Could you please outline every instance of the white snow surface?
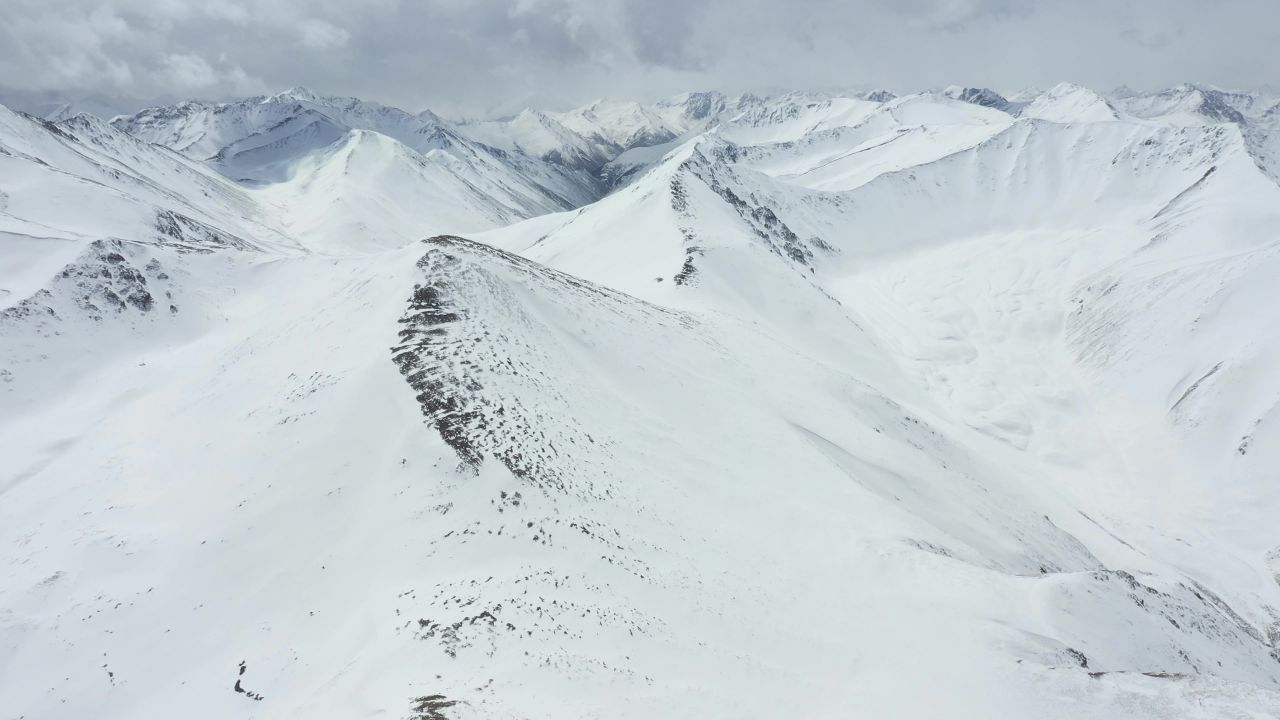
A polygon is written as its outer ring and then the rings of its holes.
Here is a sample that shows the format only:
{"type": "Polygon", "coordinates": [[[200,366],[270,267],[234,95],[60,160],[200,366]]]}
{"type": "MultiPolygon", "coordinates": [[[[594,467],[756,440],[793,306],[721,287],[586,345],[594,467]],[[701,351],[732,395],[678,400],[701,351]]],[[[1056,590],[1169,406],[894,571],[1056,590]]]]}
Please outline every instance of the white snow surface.
{"type": "Polygon", "coordinates": [[[185,103],[107,122],[83,114],[54,123],[0,109],[0,717],[8,718],[922,718],[1280,718],[1280,251],[1280,186],[1272,169],[1280,112],[1267,94],[1196,87],[1105,95],[1067,84],[1009,101],[988,90],[955,87],[901,97],[804,93],[764,97],[693,93],[652,104],[604,100],[577,110],[462,122],[301,90],[225,104],[185,103]]]}

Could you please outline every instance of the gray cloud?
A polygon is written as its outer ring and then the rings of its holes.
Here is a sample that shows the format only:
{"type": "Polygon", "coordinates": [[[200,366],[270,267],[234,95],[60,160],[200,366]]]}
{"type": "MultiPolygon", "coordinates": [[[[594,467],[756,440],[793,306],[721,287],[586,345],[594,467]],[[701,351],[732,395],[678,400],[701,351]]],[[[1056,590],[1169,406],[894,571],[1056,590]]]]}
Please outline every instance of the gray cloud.
{"type": "Polygon", "coordinates": [[[707,0],[628,0],[623,3],[625,14],[625,27],[629,34],[635,57],[642,64],[694,71],[706,69],[709,60],[702,44],[696,41],[696,28],[703,23],[708,4],[707,0]]]}
{"type": "Polygon", "coordinates": [[[975,22],[987,19],[1033,14],[1043,0],[880,0],[883,6],[905,18],[907,22],[927,29],[960,31],[975,22]]]}
{"type": "Polygon", "coordinates": [[[563,105],[606,95],[652,95],[709,87],[735,91],[762,87],[881,86],[907,90],[962,82],[1011,89],[1070,80],[1106,89],[1115,85],[1154,86],[1190,81],[1232,86],[1259,86],[1280,76],[1280,3],[1270,0],[893,0],[541,0],[216,0],[5,0],[0,33],[0,82],[20,90],[94,91],[134,96],[216,97],[279,90],[296,84],[418,108],[471,112],[512,110],[524,104],[563,105]]]}

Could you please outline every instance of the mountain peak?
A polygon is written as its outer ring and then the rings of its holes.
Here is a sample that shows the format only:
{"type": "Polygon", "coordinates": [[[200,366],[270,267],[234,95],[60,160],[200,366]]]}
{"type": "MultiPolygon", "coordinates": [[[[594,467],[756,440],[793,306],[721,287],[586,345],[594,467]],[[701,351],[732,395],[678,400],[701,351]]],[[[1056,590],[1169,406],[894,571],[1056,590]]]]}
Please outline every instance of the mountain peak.
{"type": "Polygon", "coordinates": [[[1070,82],[1062,82],[1037,97],[1021,110],[1020,117],[1039,119],[1062,123],[1083,122],[1098,122],[1116,120],[1120,118],[1119,113],[1112,104],[1096,92],[1070,82]]]}
{"type": "Polygon", "coordinates": [[[294,86],[276,95],[279,96],[287,96],[302,100],[315,101],[323,97],[306,86],[294,86]]]}
{"type": "Polygon", "coordinates": [[[868,101],[886,103],[898,97],[897,94],[885,89],[873,89],[860,93],[858,96],[868,101]]]}

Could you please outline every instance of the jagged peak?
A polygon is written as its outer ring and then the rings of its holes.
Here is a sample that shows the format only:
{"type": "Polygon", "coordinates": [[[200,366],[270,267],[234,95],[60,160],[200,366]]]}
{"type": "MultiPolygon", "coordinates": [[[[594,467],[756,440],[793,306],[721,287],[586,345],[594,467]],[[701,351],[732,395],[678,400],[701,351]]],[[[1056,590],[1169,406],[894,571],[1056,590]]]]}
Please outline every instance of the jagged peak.
{"type": "Polygon", "coordinates": [[[313,101],[321,99],[322,96],[306,86],[297,85],[290,88],[278,94],[278,96],[286,96],[294,98],[313,101]]]}
{"type": "Polygon", "coordinates": [[[877,88],[857,94],[857,97],[868,101],[885,103],[895,99],[899,96],[891,91],[881,88],[877,88]]]}
{"type": "Polygon", "coordinates": [[[986,87],[970,87],[951,85],[944,89],[941,93],[945,97],[960,101],[1001,110],[1007,110],[1010,105],[1009,100],[997,92],[986,87]]]}
{"type": "Polygon", "coordinates": [[[723,93],[716,91],[692,91],[671,96],[656,103],[655,107],[679,111],[680,116],[686,120],[698,122],[712,119],[730,106],[730,100],[723,93]]]}
{"type": "Polygon", "coordinates": [[[535,122],[543,125],[560,124],[544,112],[544,111],[532,108],[526,107],[507,120],[510,122],[535,122]]]}

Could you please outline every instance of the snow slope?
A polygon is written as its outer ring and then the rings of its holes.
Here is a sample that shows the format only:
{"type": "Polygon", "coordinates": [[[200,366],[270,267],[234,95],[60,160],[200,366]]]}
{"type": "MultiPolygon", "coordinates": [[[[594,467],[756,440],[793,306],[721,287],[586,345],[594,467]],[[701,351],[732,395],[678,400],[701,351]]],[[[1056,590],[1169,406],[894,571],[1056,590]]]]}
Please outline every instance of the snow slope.
{"type": "Polygon", "coordinates": [[[916,95],[896,99],[877,108],[853,126],[810,132],[798,141],[754,146],[746,151],[747,165],[790,183],[817,190],[848,190],[869,181],[882,173],[922,164],[941,158],[984,141],[1013,123],[1012,118],[1003,113],[930,95],[916,95]]]}
{"type": "Polygon", "coordinates": [[[604,151],[612,154],[635,147],[660,144],[672,140],[686,128],[669,122],[652,109],[634,101],[612,101],[602,100],[570,111],[553,115],[560,124],[594,143],[604,151]]]}
{"type": "Polygon", "coordinates": [[[763,98],[749,95],[738,98],[736,106],[737,112],[726,119],[722,135],[740,144],[757,144],[793,141],[809,133],[857,124],[881,105],[877,102],[855,98],[831,97],[801,93],[794,93],[776,97],[763,98]]]}
{"type": "Polygon", "coordinates": [[[1269,718],[1280,715],[1280,548],[1275,532],[1280,350],[1273,279],[1280,270],[1280,186],[1259,165],[1252,133],[1269,134],[1261,112],[1237,122],[1182,122],[1179,109],[1101,113],[1088,91],[1058,86],[1014,118],[985,94],[959,89],[895,97],[689,95],[652,105],[592,106],[608,127],[668,127],[666,141],[632,148],[538,112],[470,127],[300,90],[237,104],[151,111],[117,127],[85,117],[54,125],[0,110],[0,626],[0,697],[13,717],[652,718],[830,717],[1269,718]],[[574,143],[617,170],[617,190],[571,197],[575,169],[548,156],[574,143]],[[263,172],[246,184],[223,175],[232,156],[263,172]],[[311,119],[336,133],[307,135],[311,119]]]}
{"type": "Polygon", "coordinates": [[[325,150],[300,160],[289,180],[264,187],[257,192],[261,200],[280,209],[282,226],[287,232],[307,239],[309,249],[332,253],[357,252],[400,247],[441,231],[477,231],[505,225],[524,218],[563,209],[538,189],[505,183],[500,168],[486,173],[442,150],[433,150],[423,155],[389,137],[369,131],[353,130],[325,150]]]}
{"type": "MultiPolygon", "coordinates": [[[[1270,529],[1277,496],[1251,458],[1254,428],[1268,427],[1280,389],[1269,305],[1259,299],[1277,253],[1277,186],[1256,168],[1238,128],[1182,128],[1108,122],[1060,124],[1023,119],[985,142],[942,159],[882,175],[848,193],[814,193],[715,163],[740,156],[730,148],[696,147],[626,190],[550,229],[539,220],[492,235],[491,240],[580,275],[670,304],[705,307],[771,324],[770,332],[836,363],[878,346],[952,419],[1035,459],[1037,481],[1064,492],[1076,517],[1105,530],[1112,543],[1081,539],[1111,566],[1136,574],[1135,590],[1162,577],[1212,601],[1197,624],[1222,612],[1253,638],[1274,638],[1277,631],[1276,541],[1270,529]],[[817,298],[825,298],[851,315],[852,327],[837,330],[817,298]],[[666,238],[659,260],[644,266],[636,252],[654,237],[666,238]],[[796,273],[814,279],[809,300],[802,300],[796,273]],[[647,281],[667,267],[672,284],[647,281]],[[777,240],[796,239],[796,253],[777,240]],[[762,273],[762,251],[773,264],[762,273]],[[843,349],[831,337],[852,338],[843,349]]],[[[1171,656],[1158,660],[1108,645],[1105,635],[1091,638],[1085,656],[1116,651],[1127,658],[1117,665],[1136,673],[1144,662],[1202,672],[1204,661],[1171,656]]],[[[1150,652],[1169,641],[1125,635],[1124,646],[1150,652]]],[[[1276,678],[1266,659],[1254,679],[1261,677],[1276,678]]]]}
{"type": "Polygon", "coordinates": [[[511,119],[492,121],[478,121],[462,125],[459,130],[474,140],[511,152],[521,153],[544,160],[590,171],[595,171],[612,156],[607,150],[584,138],[545,113],[526,109],[511,119]]]}
{"type": "MultiPolygon", "coordinates": [[[[91,116],[81,115],[59,123],[41,121],[0,108],[0,232],[11,242],[23,244],[25,255],[49,249],[57,259],[65,254],[52,248],[82,248],[91,241],[107,238],[125,238],[205,251],[228,247],[289,252],[298,248],[297,242],[272,227],[268,213],[256,203],[249,192],[202,166],[163,148],[143,143],[91,116]]],[[[0,302],[13,302],[27,295],[7,287],[14,283],[28,285],[37,280],[19,278],[21,267],[0,272],[0,286],[11,291],[0,302]]]]}

